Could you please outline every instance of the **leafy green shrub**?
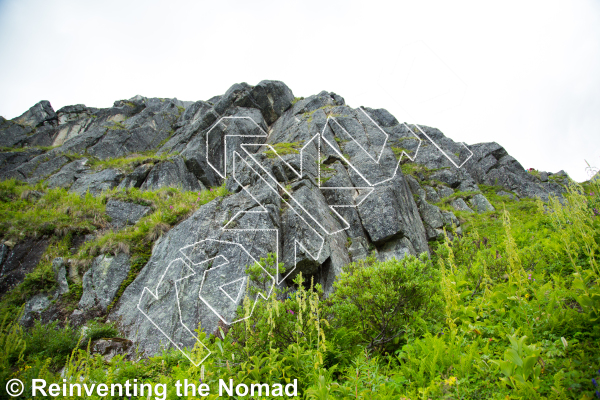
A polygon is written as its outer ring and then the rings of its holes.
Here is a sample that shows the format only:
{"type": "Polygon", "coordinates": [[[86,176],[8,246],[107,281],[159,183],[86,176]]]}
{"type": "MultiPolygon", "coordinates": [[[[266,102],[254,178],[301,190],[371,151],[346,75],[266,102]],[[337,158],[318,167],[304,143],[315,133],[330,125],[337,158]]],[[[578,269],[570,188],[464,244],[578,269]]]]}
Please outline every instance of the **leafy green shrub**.
{"type": "Polygon", "coordinates": [[[33,327],[24,335],[25,339],[25,357],[31,359],[39,358],[42,359],[51,358],[51,365],[58,366],[64,364],[67,358],[77,346],[80,338],[79,330],[67,325],[63,328],[59,328],[58,321],[43,325],[40,321],[36,321],[33,327]]]}
{"type": "MultiPolygon", "coordinates": [[[[325,314],[321,300],[323,293],[321,286],[311,284],[307,290],[304,286],[305,280],[300,272],[294,280],[298,290],[274,288],[267,300],[260,300],[255,307],[251,319],[247,318],[245,322],[233,325],[230,332],[230,337],[241,346],[237,347],[236,352],[240,359],[249,359],[253,354],[257,354],[267,349],[278,349],[283,350],[293,345],[318,351],[325,350],[325,337],[324,328],[328,322],[323,318],[325,314]]],[[[271,281],[262,270],[258,264],[246,267],[252,283],[248,291],[253,298],[258,292],[267,293],[271,281]]],[[[271,275],[275,275],[275,257],[270,253],[266,259],[261,259],[260,263],[271,275]]],[[[250,316],[251,302],[246,296],[243,307],[238,310],[238,316],[243,318],[250,316]]],[[[280,271],[284,271],[282,264],[280,264],[280,271]]]]}
{"type": "Polygon", "coordinates": [[[17,321],[13,320],[9,320],[7,315],[5,315],[0,326],[0,385],[4,388],[7,382],[11,377],[11,367],[21,364],[24,358],[24,352],[26,348],[23,331],[17,321]]]}
{"type": "Polygon", "coordinates": [[[119,336],[119,332],[114,324],[107,324],[94,321],[88,325],[88,328],[85,332],[85,338],[86,342],[89,340],[94,341],[103,338],[110,338],[119,336]]]}
{"type": "Polygon", "coordinates": [[[422,325],[425,319],[432,323],[439,317],[442,305],[439,289],[440,273],[432,265],[424,253],[420,258],[409,256],[399,261],[394,259],[378,263],[373,256],[348,265],[334,283],[335,290],[329,299],[332,306],[333,319],[332,324],[335,328],[346,327],[354,327],[355,341],[371,349],[383,350],[387,346],[407,333],[407,325],[418,323],[422,325]]]}

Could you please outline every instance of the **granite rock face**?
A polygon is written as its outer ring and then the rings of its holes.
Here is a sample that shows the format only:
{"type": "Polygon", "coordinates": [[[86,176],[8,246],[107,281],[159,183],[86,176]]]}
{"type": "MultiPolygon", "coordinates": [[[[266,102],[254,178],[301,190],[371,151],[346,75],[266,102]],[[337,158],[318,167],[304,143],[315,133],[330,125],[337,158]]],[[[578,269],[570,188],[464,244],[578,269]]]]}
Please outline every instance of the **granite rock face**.
{"type": "MultiPolygon", "coordinates": [[[[271,278],[278,284],[289,285],[298,272],[322,285],[327,296],[333,289],[333,282],[347,264],[373,254],[382,261],[430,252],[430,241],[461,234],[461,212],[493,212],[494,206],[481,192],[480,185],[499,185],[498,194],[517,198],[560,196],[569,180],[564,171],[555,174],[527,171],[497,143],[464,144],[455,142],[435,128],[402,123],[384,109],[350,108],[339,94],[325,91],[299,100],[282,81],[263,81],[254,86],[243,83],[234,84],[221,95],[196,102],[138,96],[114,102],[112,107],[100,109],[78,104],[54,111],[48,101],[39,102],[15,120],[0,119],[0,179],[15,179],[33,184],[43,181],[50,188],[61,188],[80,195],[107,196],[105,211],[112,223],[103,230],[135,229],[141,219],[155,208],[124,201],[107,191],[194,191],[225,185],[230,194],[207,203],[177,223],[153,243],[150,258],[131,282],[127,280],[132,261],[125,253],[97,255],[84,276],[65,259],[54,259],[58,290],[56,300],[69,289],[68,282],[83,282],[83,292],[78,309],[67,317],[78,324],[99,315],[117,323],[127,341],[123,347],[108,341],[96,343],[97,352],[109,357],[133,346],[149,356],[164,346],[193,346],[195,338],[189,334],[201,323],[204,330],[212,333],[221,322],[231,322],[241,301],[246,267],[274,252],[287,269],[271,278]],[[118,299],[122,282],[128,284],[118,299]],[[445,211],[447,203],[458,212],[445,211]]],[[[0,295],[14,288],[38,263],[48,241],[25,240],[0,246],[0,295]]],[[[41,315],[44,322],[65,317],[58,308],[45,303],[53,294],[42,294],[28,301],[28,324],[41,315]]]]}
{"type": "Polygon", "coordinates": [[[66,264],[64,259],[60,257],[53,259],[52,266],[57,284],[57,288],[53,296],[56,300],[56,298],[61,295],[69,292],[69,285],[67,279],[67,273],[66,264]]]}
{"type": "Polygon", "coordinates": [[[479,213],[487,212],[488,211],[494,211],[495,209],[492,205],[487,199],[486,197],[481,194],[476,194],[471,200],[470,202],[474,209],[479,213]]]}
{"type": "Polygon", "coordinates": [[[142,190],[156,190],[165,187],[175,187],[185,191],[197,191],[205,189],[204,185],[188,170],[182,157],[177,156],[172,159],[162,162],[154,166],[149,172],[141,187],[142,190]]]}
{"type": "Polygon", "coordinates": [[[82,176],[74,182],[70,189],[70,191],[83,195],[88,192],[94,196],[101,194],[102,192],[116,187],[124,175],[119,170],[111,169],[107,169],[100,172],[86,174],[82,176]]]}
{"type": "Polygon", "coordinates": [[[474,212],[466,203],[463,198],[458,198],[454,200],[453,200],[451,204],[458,211],[464,211],[472,213],[474,212]]]}
{"type": "Polygon", "coordinates": [[[39,293],[30,298],[25,305],[22,316],[19,321],[20,324],[26,326],[32,326],[35,320],[36,319],[40,319],[41,313],[47,309],[51,305],[51,300],[45,294],[39,293]]]}
{"type": "Polygon", "coordinates": [[[0,296],[2,296],[12,289],[21,282],[28,273],[32,272],[41,259],[48,245],[49,241],[45,239],[36,240],[32,239],[28,239],[12,245],[0,244],[0,296]]]}
{"type": "Polygon", "coordinates": [[[121,285],[129,273],[130,265],[129,257],[125,253],[121,253],[113,257],[106,255],[102,255],[95,258],[90,268],[83,276],[83,293],[78,308],[82,310],[96,308],[106,311],[107,307],[111,304],[121,285]]]}
{"type": "Polygon", "coordinates": [[[120,200],[110,199],[106,205],[106,213],[111,219],[111,225],[115,228],[119,229],[127,225],[135,225],[138,220],[150,212],[151,208],[146,206],[141,205],[128,202],[118,201],[120,200]]]}

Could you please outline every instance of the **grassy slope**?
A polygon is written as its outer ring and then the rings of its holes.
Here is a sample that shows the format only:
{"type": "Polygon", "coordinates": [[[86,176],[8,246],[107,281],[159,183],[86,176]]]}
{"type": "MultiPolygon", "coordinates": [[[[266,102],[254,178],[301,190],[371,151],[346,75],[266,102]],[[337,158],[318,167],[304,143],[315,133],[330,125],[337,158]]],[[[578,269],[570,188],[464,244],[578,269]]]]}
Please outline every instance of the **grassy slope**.
{"type": "MultiPolygon", "coordinates": [[[[517,202],[495,195],[495,187],[481,187],[497,211],[480,214],[457,213],[463,228],[464,236],[451,242],[440,241],[433,245],[432,265],[439,270],[439,318],[419,317],[403,328],[403,334],[384,347],[368,352],[347,338],[357,338],[358,326],[336,326],[339,310],[319,295],[319,291],[302,288],[284,301],[271,300],[260,304],[254,313],[252,325],[240,325],[219,337],[198,335],[214,354],[206,360],[204,373],[175,350],[134,363],[117,357],[108,364],[82,350],[75,350],[67,363],[66,378],[108,383],[136,378],[140,381],[169,384],[169,398],[174,398],[174,382],[179,379],[198,380],[203,374],[216,399],[217,379],[234,377],[236,383],[283,382],[298,378],[302,398],[518,399],[588,399],[594,396],[593,378],[600,381],[600,292],[598,285],[600,270],[596,257],[600,250],[600,222],[593,209],[600,208],[599,188],[584,184],[585,194],[572,190],[564,207],[556,201],[545,204],[528,198],[517,202]]],[[[98,215],[94,223],[84,217],[67,229],[89,229],[88,222],[100,230],[105,222],[100,215],[107,196],[118,196],[154,204],[155,213],[121,233],[107,233],[81,248],[75,257],[86,261],[98,252],[127,248],[134,253],[161,223],[172,225],[193,210],[190,204],[198,195],[167,190],[157,193],[114,193],[82,202],[63,193],[56,194],[68,199],[71,209],[85,215],[98,215]]],[[[45,377],[48,382],[63,382],[56,370],[63,364],[43,353],[17,355],[29,343],[36,345],[33,333],[24,333],[17,325],[5,322],[0,343],[5,344],[1,358],[3,381],[15,376],[27,381],[35,377],[45,377]]],[[[56,233],[68,227],[61,222],[64,205],[33,210],[30,219],[23,217],[26,208],[17,201],[2,201],[11,221],[26,221],[2,230],[4,237],[41,232],[35,221],[54,224],[56,233]]],[[[58,234],[55,243],[49,249],[53,256],[65,251],[68,234],[58,234]]],[[[8,198],[18,199],[26,189],[9,182],[8,198]]],[[[377,274],[381,267],[389,270],[391,266],[371,262],[363,265],[377,274]]],[[[72,340],[78,333],[56,330],[54,335],[67,335],[72,340]]],[[[22,294],[28,292],[26,287],[14,291],[22,294]]],[[[210,193],[201,202],[210,200],[210,193]]]]}
{"type": "MultiPolygon", "coordinates": [[[[124,252],[130,255],[132,264],[130,275],[121,288],[119,296],[149,259],[154,241],[176,224],[190,215],[199,207],[216,198],[228,194],[224,186],[200,192],[183,192],[174,188],[165,188],[155,191],[141,191],[137,189],[122,190],[112,189],[95,198],[89,194],[80,196],[63,189],[45,189],[42,182],[34,187],[14,180],[0,182],[0,238],[13,244],[27,238],[48,238],[50,243],[35,271],[26,276],[25,281],[0,299],[0,319],[6,315],[13,315],[26,299],[39,292],[51,292],[56,283],[52,269],[52,260],[57,257],[63,257],[70,260],[81,277],[94,257],[102,253],[124,252]],[[134,225],[115,232],[111,230],[109,218],[105,213],[106,202],[111,198],[149,206],[153,210],[134,225]],[[95,233],[94,239],[83,244],[74,255],[70,252],[74,236],[95,233]]],[[[66,306],[72,308],[79,300],[81,293],[81,282],[75,281],[68,296],[62,299],[66,306]]],[[[117,160],[111,164],[123,163],[117,160]]]]}

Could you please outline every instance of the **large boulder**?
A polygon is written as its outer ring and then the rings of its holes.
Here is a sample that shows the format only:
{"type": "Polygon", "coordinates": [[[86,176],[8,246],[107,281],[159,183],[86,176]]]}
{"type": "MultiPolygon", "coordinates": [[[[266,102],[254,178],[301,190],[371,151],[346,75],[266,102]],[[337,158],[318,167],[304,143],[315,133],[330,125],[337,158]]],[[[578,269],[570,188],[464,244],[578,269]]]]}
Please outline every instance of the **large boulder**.
{"type": "Polygon", "coordinates": [[[149,173],[153,169],[154,164],[150,163],[146,163],[137,167],[129,174],[119,183],[118,188],[121,189],[139,188],[143,183],[146,179],[149,173]]]}
{"type": "Polygon", "coordinates": [[[39,293],[30,298],[26,303],[19,321],[20,324],[26,327],[31,327],[34,323],[35,320],[41,319],[42,313],[44,311],[51,305],[51,301],[49,297],[43,293],[39,293]]]}
{"type": "Polygon", "coordinates": [[[87,174],[82,176],[71,186],[70,191],[83,195],[88,192],[94,196],[98,196],[103,192],[116,187],[123,177],[123,173],[118,170],[112,169],[107,169],[99,172],[87,174]]]}
{"type": "MultiPolygon", "coordinates": [[[[223,198],[219,198],[202,206],[190,217],[177,225],[159,239],[154,246],[151,258],[135,279],[127,288],[109,315],[110,320],[117,321],[128,339],[137,341],[140,352],[149,355],[154,354],[171,340],[181,343],[185,346],[193,346],[196,339],[182,327],[181,322],[194,327],[200,322],[205,332],[213,332],[219,325],[220,320],[199,297],[199,290],[205,270],[223,271],[224,277],[234,281],[244,276],[245,266],[253,263],[251,256],[257,259],[271,252],[276,254],[278,243],[275,231],[279,226],[278,218],[280,203],[274,194],[260,187],[256,199],[263,204],[270,204],[268,213],[249,213],[238,216],[238,211],[248,211],[259,206],[245,191],[223,198]],[[239,228],[253,228],[243,233],[222,229],[228,222],[239,228]],[[225,260],[229,262],[225,268],[215,269],[220,264],[225,260]],[[243,248],[236,246],[233,242],[240,244],[243,248]],[[177,282],[186,277],[185,281],[177,282]]],[[[208,298],[220,295],[221,315],[229,321],[234,316],[241,299],[232,294],[232,302],[217,288],[229,281],[225,280],[218,284],[209,283],[208,298]]]]}
{"type": "Polygon", "coordinates": [[[46,182],[49,188],[55,188],[59,187],[66,188],[70,188],[74,182],[89,171],[87,164],[88,159],[84,158],[72,162],[63,166],[60,171],[48,178],[46,182]]]}
{"type": "Polygon", "coordinates": [[[494,211],[495,209],[485,196],[482,194],[476,194],[471,198],[470,202],[474,209],[479,213],[483,213],[489,211],[494,211]]]}
{"type": "Polygon", "coordinates": [[[175,157],[161,162],[155,165],[148,174],[144,182],[141,186],[141,190],[156,190],[165,187],[175,187],[185,191],[197,191],[205,189],[204,185],[188,170],[184,161],[180,155],[175,157]]]}
{"type": "Polygon", "coordinates": [[[137,204],[111,199],[106,203],[106,213],[111,219],[111,225],[115,228],[119,229],[127,225],[134,225],[141,218],[150,212],[151,208],[137,204]]]}
{"type": "Polygon", "coordinates": [[[471,213],[475,212],[466,204],[466,202],[461,198],[457,198],[451,202],[451,205],[458,211],[465,211],[471,213]]]}

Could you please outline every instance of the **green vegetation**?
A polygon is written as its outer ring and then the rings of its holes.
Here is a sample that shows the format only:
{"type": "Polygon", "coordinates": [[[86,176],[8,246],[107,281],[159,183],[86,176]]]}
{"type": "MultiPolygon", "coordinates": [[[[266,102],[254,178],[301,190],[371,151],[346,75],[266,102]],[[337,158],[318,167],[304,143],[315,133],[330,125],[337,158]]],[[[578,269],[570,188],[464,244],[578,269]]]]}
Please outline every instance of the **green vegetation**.
{"type": "MultiPolygon", "coordinates": [[[[437,203],[434,204],[443,210],[448,211],[455,213],[457,212],[451,204],[455,199],[460,198],[464,199],[468,203],[472,196],[481,192],[474,191],[457,191],[450,195],[443,198],[437,203]]],[[[485,197],[489,199],[486,185],[479,185],[482,193],[485,193],[485,197]]],[[[491,192],[495,195],[494,191],[491,192]]],[[[498,204],[495,201],[494,204],[498,204]]],[[[467,211],[467,215],[469,214],[467,211]]]]}
{"type": "Polygon", "coordinates": [[[383,353],[394,347],[393,342],[398,343],[400,337],[406,335],[409,326],[415,327],[420,325],[424,328],[430,324],[440,320],[442,305],[441,296],[439,292],[440,275],[424,252],[420,258],[410,257],[400,262],[394,260],[378,263],[374,256],[347,266],[334,284],[335,291],[328,300],[331,304],[331,328],[342,329],[346,327],[355,327],[354,331],[349,331],[347,338],[353,347],[357,346],[383,353]]]}
{"type": "Polygon", "coordinates": [[[396,147],[392,146],[391,148],[394,154],[399,161],[404,153],[409,156],[413,156],[413,151],[409,150],[405,148],[400,147],[396,147]]]}
{"type": "Polygon", "coordinates": [[[329,167],[329,164],[325,164],[326,157],[325,156],[320,159],[316,161],[319,169],[319,174],[317,178],[319,186],[323,185],[326,182],[333,177],[333,176],[337,171],[333,168],[329,167]],[[325,176],[327,175],[332,175],[330,176],[325,176]]]}
{"type": "Polygon", "coordinates": [[[303,100],[304,100],[304,97],[296,97],[293,99],[291,104],[293,105],[297,103],[298,101],[303,100]]]}
{"type": "MultiPolygon", "coordinates": [[[[594,382],[600,379],[600,266],[597,259],[600,252],[599,184],[572,185],[562,202],[554,198],[547,203],[526,198],[518,202],[494,194],[498,188],[481,185],[481,190],[497,209],[491,213],[458,215],[463,221],[463,236],[434,243],[432,255],[379,262],[373,256],[346,266],[336,280],[333,292],[326,298],[321,287],[299,273],[294,279],[295,287],[274,290],[267,301],[260,301],[249,319],[209,335],[198,329],[198,337],[212,353],[199,368],[174,349],[134,363],[116,355],[109,363],[75,345],[70,328],[44,330],[45,343],[30,338],[40,336],[43,328],[38,326],[26,334],[16,323],[5,320],[0,330],[0,386],[15,376],[27,382],[34,377],[61,384],[64,379],[108,383],[137,378],[139,382],[168,383],[171,388],[176,380],[201,381],[216,389],[218,379],[234,378],[236,383],[286,383],[297,378],[301,399],[592,399],[595,394],[594,382]],[[73,348],[65,361],[67,348],[73,348]],[[62,375],[57,371],[66,365],[62,375]]],[[[269,283],[261,269],[274,273],[276,259],[271,255],[246,269],[252,281],[248,295],[266,291],[269,283]]],[[[238,313],[241,317],[250,315],[251,303],[247,298],[238,313]]],[[[192,351],[197,358],[206,354],[202,345],[192,351]]],[[[214,388],[209,398],[218,398],[214,388]]],[[[176,398],[171,390],[167,398],[176,398]]]]}
{"type": "Polygon", "coordinates": [[[48,151],[59,146],[36,146],[14,147],[8,147],[0,146],[0,152],[23,152],[25,151],[38,149],[44,151],[48,151]]]}
{"type": "Polygon", "coordinates": [[[344,140],[337,136],[335,136],[334,139],[338,144],[342,144],[347,142],[350,140],[344,140]]]}
{"type": "Polygon", "coordinates": [[[345,116],[345,115],[338,113],[333,113],[333,109],[342,106],[340,106],[328,104],[326,105],[321,107],[317,109],[303,113],[302,116],[307,119],[307,123],[311,123],[313,119],[313,114],[318,111],[320,110],[324,111],[327,116],[334,117],[340,117],[345,116]]]}
{"type": "MultiPolygon", "coordinates": [[[[430,169],[420,164],[409,162],[405,163],[402,163],[400,167],[404,175],[411,175],[417,178],[419,174],[423,175],[428,180],[433,173],[444,169],[448,169],[450,167],[444,167],[437,169],[430,169]]],[[[406,160],[410,161],[407,157],[406,160]]]]}
{"type": "Polygon", "coordinates": [[[61,188],[44,190],[42,183],[32,186],[12,179],[0,182],[0,238],[14,242],[25,237],[31,237],[36,238],[45,235],[56,235],[62,237],[66,236],[68,232],[92,232],[105,226],[107,222],[104,212],[104,205],[102,196],[96,198],[87,193],[84,197],[61,188]],[[39,192],[40,198],[34,195],[39,192]]]}
{"type": "Polygon", "coordinates": [[[125,130],[128,128],[121,122],[113,121],[112,124],[107,127],[110,130],[125,130]]]}
{"type": "MultiPolygon", "coordinates": [[[[69,258],[81,276],[94,257],[102,253],[126,253],[130,255],[132,266],[128,277],[120,287],[117,298],[135,278],[150,256],[153,243],[173,226],[190,215],[199,207],[214,199],[229,194],[224,186],[200,192],[182,192],[174,188],[165,188],[154,191],[142,191],[136,188],[126,190],[112,189],[97,197],[88,194],[81,196],[61,188],[45,189],[42,183],[32,186],[14,180],[0,181],[0,239],[13,243],[28,238],[48,238],[49,244],[40,262],[33,272],[27,275],[24,281],[0,300],[0,318],[6,315],[13,315],[24,302],[35,293],[51,291],[56,283],[52,267],[52,260],[57,257],[69,258]],[[136,224],[117,231],[109,230],[109,218],[105,213],[106,202],[111,198],[151,206],[152,212],[139,220],[136,224]],[[75,254],[70,253],[74,236],[95,233],[95,237],[81,246],[75,254]],[[38,193],[38,197],[31,194],[38,193]]],[[[65,294],[63,303],[66,308],[72,308],[79,300],[81,291],[65,294]]]]}
{"type": "Polygon", "coordinates": [[[110,168],[119,169],[126,173],[132,172],[134,168],[142,164],[149,163],[155,164],[159,162],[167,160],[178,153],[173,153],[158,155],[157,156],[155,151],[151,151],[140,154],[130,154],[130,155],[118,158],[112,158],[104,160],[101,160],[91,156],[86,156],[88,159],[88,165],[93,169],[98,171],[110,168]]]}
{"type": "Polygon", "coordinates": [[[282,156],[290,154],[299,154],[299,151],[302,147],[304,141],[297,141],[299,142],[284,143],[286,142],[280,143],[276,143],[271,145],[275,151],[268,149],[264,153],[267,157],[272,159],[278,156],[282,156]]]}

